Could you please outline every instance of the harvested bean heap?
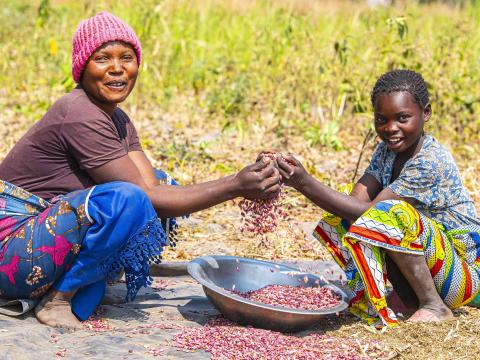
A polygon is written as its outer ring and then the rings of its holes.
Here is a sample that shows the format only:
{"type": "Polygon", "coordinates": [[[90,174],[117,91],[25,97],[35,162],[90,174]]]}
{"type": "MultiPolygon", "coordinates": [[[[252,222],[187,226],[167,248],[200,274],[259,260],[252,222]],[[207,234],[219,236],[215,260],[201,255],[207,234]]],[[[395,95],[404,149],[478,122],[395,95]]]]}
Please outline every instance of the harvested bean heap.
{"type": "Polygon", "coordinates": [[[282,196],[281,191],[275,198],[264,200],[257,199],[253,200],[243,199],[238,203],[241,210],[242,222],[241,232],[247,232],[254,235],[264,235],[274,231],[277,226],[277,218],[286,218],[286,214],[279,206],[279,201],[282,196]]]}
{"type": "MultiPolygon", "coordinates": [[[[287,213],[280,207],[280,201],[283,197],[283,190],[281,189],[277,196],[273,198],[265,200],[259,199],[250,200],[248,199],[243,199],[238,203],[241,210],[242,223],[241,232],[247,232],[254,235],[261,235],[261,236],[274,231],[277,227],[277,219],[286,219],[287,213]]],[[[263,157],[273,161],[279,156],[281,155],[273,153],[264,153],[263,157]]]]}
{"type": "Polygon", "coordinates": [[[97,332],[108,331],[113,330],[113,327],[109,323],[107,319],[102,316],[106,311],[104,307],[98,306],[94,312],[87,320],[82,322],[83,327],[85,330],[89,330],[97,332]]]}
{"type": "Polygon", "coordinates": [[[341,302],[341,298],[328,287],[308,287],[281,285],[269,285],[260,289],[243,293],[236,291],[231,291],[234,293],[246,299],[266,304],[288,308],[310,310],[319,310],[336,306],[341,302]]]}
{"type": "Polygon", "coordinates": [[[314,334],[300,338],[292,335],[285,335],[281,333],[268,330],[239,326],[223,318],[209,320],[203,327],[186,328],[182,333],[175,336],[173,340],[176,347],[186,351],[203,350],[212,353],[212,359],[225,359],[248,360],[256,359],[273,360],[321,360],[326,359],[333,360],[340,359],[344,360],[382,358],[386,358],[386,352],[378,342],[372,341],[361,341],[351,338],[340,338],[330,337],[326,335],[314,334]]]}

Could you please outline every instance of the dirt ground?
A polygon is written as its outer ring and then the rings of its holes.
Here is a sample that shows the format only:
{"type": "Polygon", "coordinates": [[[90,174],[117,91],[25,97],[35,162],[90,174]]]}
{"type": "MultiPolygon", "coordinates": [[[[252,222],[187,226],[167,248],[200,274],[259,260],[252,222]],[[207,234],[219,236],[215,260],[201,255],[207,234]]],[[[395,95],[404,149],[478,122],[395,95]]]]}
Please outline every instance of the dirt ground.
{"type": "MultiPolygon", "coordinates": [[[[186,274],[173,277],[155,277],[152,288],[142,290],[134,303],[100,306],[94,321],[90,321],[87,328],[73,333],[47,327],[39,324],[31,313],[17,319],[0,315],[0,359],[18,360],[69,359],[187,359],[210,359],[210,354],[203,351],[185,352],[175,347],[173,338],[185,328],[202,326],[207,320],[219,316],[218,312],[206,298],[200,285],[186,274]]],[[[313,334],[324,334],[330,337],[358,339],[358,355],[369,355],[379,353],[378,349],[382,350],[382,357],[372,356],[371,359],[477,359],[480,342],[480,310],[466,307],[455,311],[455,319],[441,324],[432,325],[410,324],[402,322],[398,328],[378,332],[347,313],[326,318],[313,327],[295,335],[301,337],[313,334]],[[369,348],[365,345],[370,340],[376,340],[376,349],[369,348]]],[[[288,264],[316,274],[323,261],[306,261],[296,260],[288,264]]],[[[124,284],[119,283],[108,288],[109,298],[122,298],[125,294],[124,284]]],[[[326,278],[333,281],[337,274],[335,270],[332,274],[327,274],[326,278]]]]}
{"type": "MultiPolygon", "coordinates": [[[[290,259],[298,262],[323,260],[330,261],[330,257],[310,234],[316,221],[296,221],[294,216],[288,221],[280,223],[277,235],[272,235],[267,244],[257,239],[252,239],[239,232],[240,223],[239,212],[235,204],[227,204],[208,211],[196,214],[189,219],[182,222],[182,229],[179,234],[181,239],[176,249],[167,251],[166,258],[170,260],[186,260],[203,255],[230,255],[281,260],[290,259]],[[297,258],[291,254],[298,254],[297,258]]],[[[411,324],[403,322],[397,328],[378,331],[349,315],[322,322],[317,327],[334,336],[378,340],[388,349],[388,357],[398,359],[477,359],[480,348],[480,309],[469,307],[463,307],[454,311],[455,319],[437,324],[411,324]]],[[[289,201],[293,203],[298,200],[291,194],[289,201]]]]}
{"type": "MultiPolygon", "coordinates": [[[[201,326],[209,319],[219,314],[205,296],[200,285],[186,274],[172,277],[155,277],[152,288],[142,289],[135,302],[115,305],[102,305],[95,321],[90,323],[90,328],[73,333],[49,328],[38,323],[32,313],[17,319],[0,315],[0,359],[107,359],[208,359],[211,355],[202,351],[182,352],[173,345],[173,339],[184,327],[201,326]]],[[[366,340],[375,340],[385,356],[371,358],[394,359],[477,359],[480,348],[480,309],[464,307],[455,310],[455,319],[438,324],[410,324],[403,322],[397,328],[378,331],[346,313],[324,319],[312,328],[297,335],[322,334],[333,337],[357,339],[359,354],[370,354],[371,350],[365,347],[366,340]]],[[[292,248],[303,249],[302,258],[290,259],[277,257],[276,261],[285,262],[306,272],[323,275],[327,280],[339,283],[341,271],[328,257],[323,250],[315,245],[309,234],[316,222],[297,222],[292,221],[288,228],[281,224],[279,232],[291,233],[295,243],[283,244],[280,238],[271,239],[271,244],[258,244],[258,240],[242,240],[243,235],[229,230],[239,227],[236,207],[231,207],[231,212],[224,211],[221,223],[201,221],[200,213],[181,221],[180,240],[175,250],[167,250],[165,262],[181,265],[191,258],[201,255],[225,254],[255,257],[271,257],[273,253],[281,254],[281,246],[285,247],[284,251],[292,254],[292,248]],[[326,265],[331,271],[324,271],[326,265]]],[[[125,294],[124,284],[119,283],[108,288],[109,298],[123,298],[125,294]]],[[[216,213],[203,215],[214,218],[216,213]]]]}
{"type": "MultiPolygon", "coordinates": [[[[197,324],[182,317],[184,302],[165,303],[163,299],[170,293],[170,289],[121,307],[107,307],[103,316],[110,325],[123,330],[114,333],[102,332],[82,332],[76,335],[60,334],[58,342],[51,342],[51,336],[56,332],[38,324],[32,314],[22,319],[0,318],[0,359],[49,359],[62,356],[54,355],[66,348],[65,358],[90,358],[94,359],[117,358],[139,359],[155,357],[155,348],[164,349],[158,352],[160,358],[209,358],[207,353],[181,353],[167,345],[175,333],[175,329],[167,329],[172,322],[166,318],[171,315],[174,324],[177,320],[190,327],[197,324]],[[142,330],[142,326],[164,324],[147,330],[142,330]],[[139,332],[145,331],[149,334],[129,334],[128,331],[139,332]]],[[[278,229],[266,239],[259,239],[240,232],[241,222],[238,201],[231,201],[194,214],[188,218],[180,221],[179,240],[176,248],[165,252],[164,261],[187,261],[201,255],[232,255],[277,261],[282,260],[314,261],[330,260],[330,256],[320,244],[309,235],[321,215],[321,211],[294,191],[287,189],[281,204],[288,214],[287,218],[279,221],[278,229]]],[[[385,347],[390,357],[397,359],[477,359],[480,348],[480,310],[467,307],[455,310],[455,319],[439,324],[402,324],[395,329],[379,332],[350,316],[344,316],[323,322],[317,327],[332,336],[379,340],[385,347]]],[[[213,138],[218,144],[207,154],[214,160],[207,162],[197,157],[189,160],[196,166],[185,165],[173,171],[172,175],[183,184],[208,180],[220,177],[222,172],[212,170],[214,165],[221,162],[233,167],[226,172],[231,173],[237,168],[250,162],[262,148],[239,147],[237,138],[221,135],[220,131],[186,127],[186,131],[173,141],[180,142],[187,137],[191,143],[213,138]]],[[[310,171],[314,171],[328,185],[334,187],[351,181],[361,149],[361,142],[352,142],[352,146],[339,152],[310,148],[292,140],[286,146],[308,165],[310,171]]],[[[200,287],[196,288],[193,280],[181,280],[179,286],[187,286],[187,297],[195,294],[197,300],[189,305],[210,309],[212,315],[216,313],[205,299],[197,301],[202,294],[200,287]]],[[[167,142],[166,135],[148,122],[139,122],[139,132],[167,142]]],[[[478,189],[476,172],[465,163],[460,162],[460,170],[469,181],[470,189],[478,189]]],[[[166,162],[154,149],[147,146],[145,150],[155,166],[165,168],[166,162]]],[[[276,148],[279,143],[262,140],[259,134],[251,142],[261,144],[263,148],[276,148]]],[[[357,170],[360,174],[367,163],[374,145],[370,145],[364,155],[357,170]]],[[[478,192],[472,193],[478,207],[480,198],[478,192]]]]}
{"type": "MultiPolygon", "coordinates": [[[[209,358],[205,353],[181,353],[167,345],[177,329],[169,327],[180,321],[187,326],[199,325],[194,321],[186,320],[181,312],[187,303],[212,315],[216,314],[204,297],[199,286],[189,278],[173,280],[181,289],[174,296],[169,289],[139,298],[136,302],[119,307],[107,306],[103,315],[109,325],[121,329],[115,332],[84,331],[76,335],[59,333],[59,341],[50,341],[56,332],[38,324],[32,314],[22,319],[0,318],[0,359],[49,359],[61,356],[66,348],[65,358],[118,359],[139,359],[155,357],[157,348],[159,358],[209,358]],[[185,300],[163,300],[168,297],[196,296],[195,301],[185,300]],[[147,330],[141,328],[146,325],[153,326],[147,330]]],[[[202,255],[224,254],[278,261],[283,260],[313,261],[330,260],[329,254],[309,235],[322,212],[294,191],[286,190],[282,205],[289,215],[280,222],[277,231],[262,240],[240,233],[240,213],[237,202],[231,201],[194,214],[188,219],[182,220],[177,248],[165,252],[165,261],[187,261],[202,255]]],[[[254,159],[259,150],[281,146],[298,155],[307,167],[328,185],[334,187],[351,181],[361,149],[361,141],[351,141],[347,130],[344,139],[350,146],[340,151],[310,148],[297,139],[286,139],[284,144],[264,137],[268,130],[251,135],[249,141],[258,147],[247,147],[235,136],[222,135],[220,130],[184,126],[177,136],[162,130],[159,121],[154,121],[141,112],[130,111],[133,118],[146,119],[136,124],[140,134],[147,134],[159,144],[168,143],[187,144],[193,155],[199,153],[193,145],[202,141],[214,141],[216,145],[203,155],[208,161],[197,155],[180,164],[180,159],[169,169],[168,160],[156,146],[145,146],[145,150],[155,166],[171,171],[172,175],[183,184],[210,180],[233,172],[254,159]],[[221,162],[226,169],[218,167],[221,162]]],[[[390,357],[397,359],[477,359],[480,348],[480,310],[467,307],[455,310],[455,319],[439,324],[402,324],[397,328],[379,332],[350,316],[344,316],[324,321],[317,327],[332,336],[378,340],[385,346],[390,357]]],[[[469,189],[479,189],[477,167],[459,157],[459,166],[463,176],[468,180],[469,189]]],[[[161,120],[175,128],[185,123],[194,124],[197,119],[193,114],[190,120],[181,118],[171,122],[165,113],[161,120]]],[[[373,147],[371,143],[359,164],[359,174],[365,168],[373,147]]],[[[23,124],[14,137],[5,135],[11,141],[16,140],[25,129],[23,124]]],[[[471,193],[479,209],[480,197],[478,190],[471,193]]]]}

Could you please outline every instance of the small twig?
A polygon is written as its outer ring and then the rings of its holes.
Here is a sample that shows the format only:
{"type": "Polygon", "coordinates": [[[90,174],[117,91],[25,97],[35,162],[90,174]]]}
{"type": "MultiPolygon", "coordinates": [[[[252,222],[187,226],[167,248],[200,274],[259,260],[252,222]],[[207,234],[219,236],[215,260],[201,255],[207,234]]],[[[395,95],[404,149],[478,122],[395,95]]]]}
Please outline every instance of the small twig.
{"type": "Polygon", "coordinates": [[[459,325],[459,321],[457,319],[456,326],[452,326],[451,330],[448,332],[447,336],[443,339],[444,342],[451,339],[452,338],[457,336],[456,333],[458,330],[459,325]]]}
{"type": "Polygon", "coordinates": [[[326,123],[326,119],[324,114],[323,109],[322,107],[318,107],[319,114],[322,126],[326,123]]]}
{"type": "Polygon", "coordinates": [[[354,183],[357,175],[361,160],[364,153],[367,145],[369,141],[370,141],[374,134],[373,130],[370,128],[364,138],[362,146],[356,165],[354,174],[352,178],[352,183],[354,183]]]}
{"type": "Polygon", "coordinates": [[[411,348],[413,346],[410,344],[402,348],[395,348],[395,350],[392,354],[391,352],[387,358],[387,360],[389,360],[393,359],[402,355],[402,353],[411,348]]]}
{"type": "Polygon", "coordinates": [[[386,359],[387,360],[391,360],[399,356],[400,355],[399,353],[394,351],[395,352],[391,352],[386,359]]]}
{"type": "Polygon", "coordinates": [[[341,100],[341,103],[338,110],[337,115],[337,119],[340,119],[342,116],[345,108],[347,97],[346,93],[345,95],[344,93],[341,100]]]}

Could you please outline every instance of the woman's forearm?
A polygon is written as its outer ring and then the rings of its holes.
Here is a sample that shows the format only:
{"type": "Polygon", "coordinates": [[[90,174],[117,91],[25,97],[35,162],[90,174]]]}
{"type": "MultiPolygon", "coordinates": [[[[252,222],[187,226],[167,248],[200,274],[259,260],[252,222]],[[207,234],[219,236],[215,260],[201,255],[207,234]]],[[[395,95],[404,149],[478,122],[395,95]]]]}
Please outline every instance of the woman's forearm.
{"type": "Polygon", "coordinates": [[[280,177],[279,172],[272,162],[260,161],[245,167],[233,176],[229,176],[216,180],[194,185],[182,186],[160,185],[154,180],[154,171],[144,154],[138,152],[111,161],[99,167],[91,169],[87,172],[97,184],[101,184],[116,181],[123,181],[135,184],[145,191],[157,213],[161,218],[179,216],[202,210],[242,195],[247,198],[255,198],[264,199],[276,196],[280,190],[280,177]]]}
{"type": "Polygon", "coordinates": [[[372,206],[373,203],[359,199],[355,197],[346,195],[327,187],[310,175],[308,175],[301,184],[295,187],[301,193],[321,208],[333,214],[354,222],[359,217],[372,206]]]}
{"type": "Polygon", "coordinates": [[[148,189],[147,193],[160,218],[171,217],[184,215],[208,208],[239,196],[238,187],[234,176],[229,176],[220,179],[199,184],[180,186],[159,185],[148,189]]]}

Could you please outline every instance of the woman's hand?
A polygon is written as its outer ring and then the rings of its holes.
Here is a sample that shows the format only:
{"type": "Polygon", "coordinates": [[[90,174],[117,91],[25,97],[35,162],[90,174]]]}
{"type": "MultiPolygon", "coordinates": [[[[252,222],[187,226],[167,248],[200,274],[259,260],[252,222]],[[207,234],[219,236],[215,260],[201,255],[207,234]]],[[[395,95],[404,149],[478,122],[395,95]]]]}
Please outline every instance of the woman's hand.
{"type": "Polygon", "coordinates": [[[276,157],[281,155],[280,151],[274,150],[275,149],[272,149],[268,150],[264,150],[259,153],[256,160],[257,162],[263,159],[268,162],[268,161],[277,159],[276,158],[276,157]]]}
{"type": "Polygon", "coordinates": [[[277,158],[283,156],[280,151],[274,149],[270,149],[268,150],[264,150],[259,153],[256,160],[257,162],[261,160],[265,161],[266,162],[272,162],[277,169],[279,169],[278,168],[277,158]]]}
{"type": "Polygon", "coordinates": [[[248,199],[265,199],[274,197],[280,192],[280,184],[281,178],[278,170],[273,161],[268,161],[265,159],[261,158],[257,162],[251,165],[247,166],[234,176],[234,182],[236,189],[236,195],[244,197],[248,199]]]}
{"type": "Polygon", "coordinates": [[[290,186],[301,192],[301,191],[305,184],[307,178],[310,176],[299,160],[298,160],[290,154],[286,155],[279,154],[276,158],[276,162],[278,166],[279,171],[283,181],[286,185],[290,186]]]}

